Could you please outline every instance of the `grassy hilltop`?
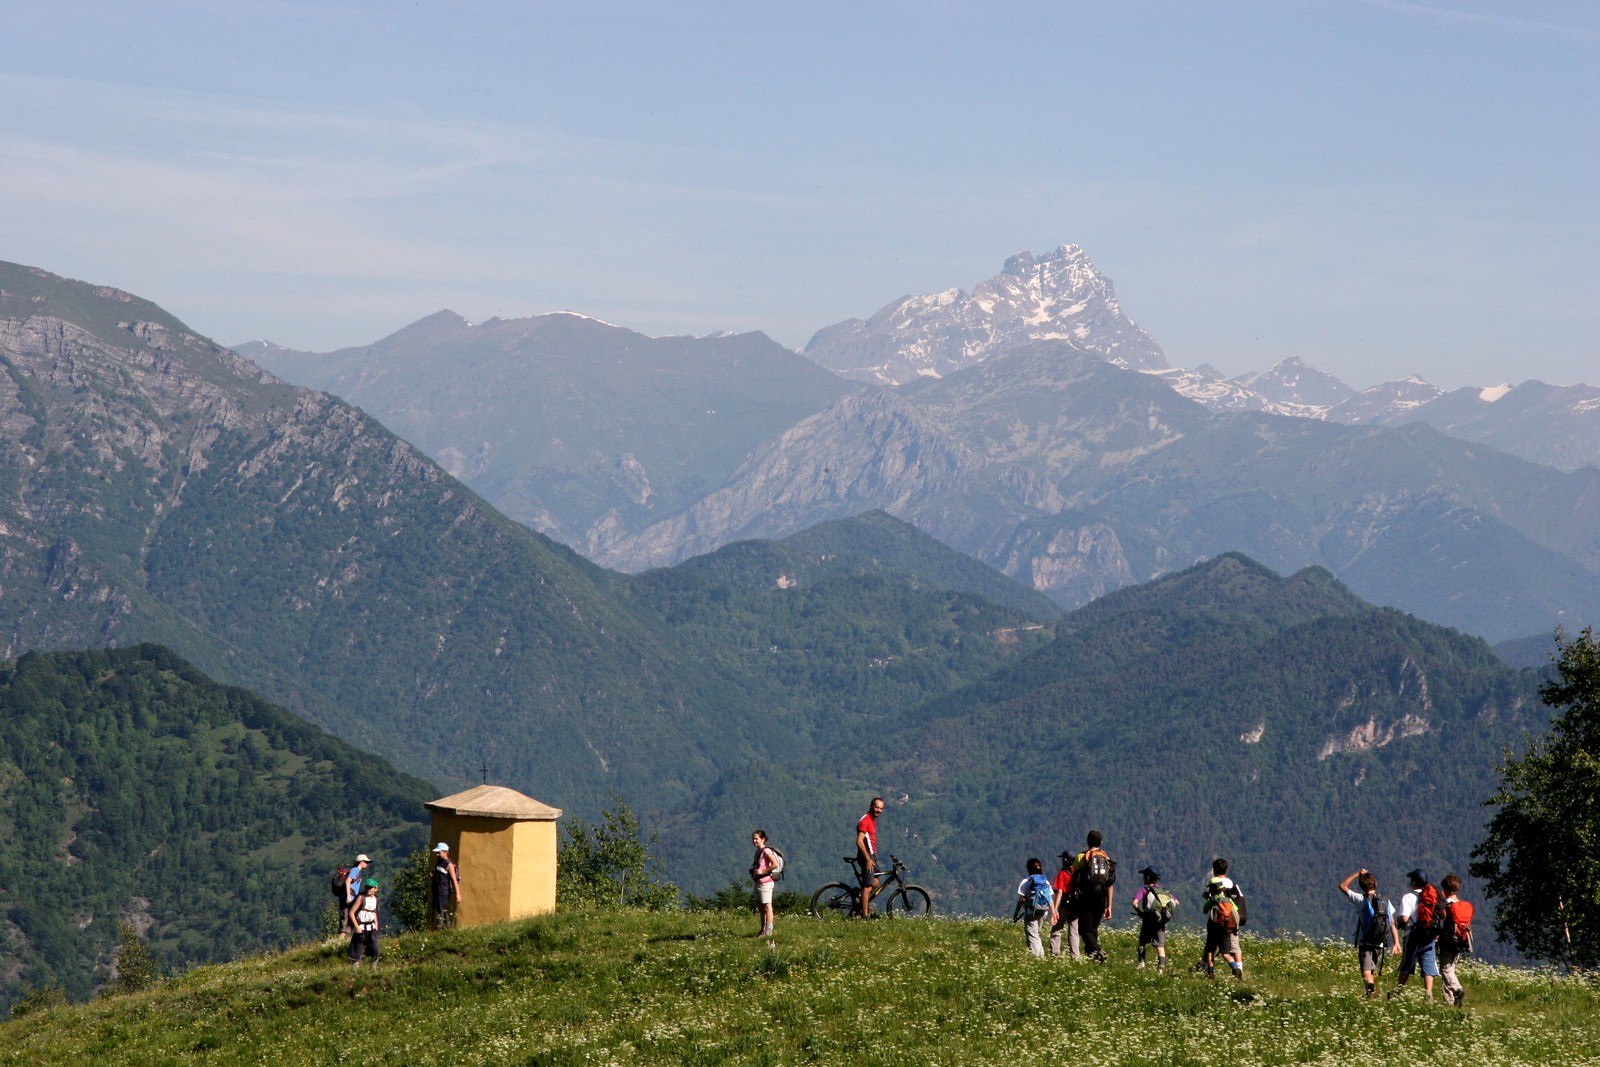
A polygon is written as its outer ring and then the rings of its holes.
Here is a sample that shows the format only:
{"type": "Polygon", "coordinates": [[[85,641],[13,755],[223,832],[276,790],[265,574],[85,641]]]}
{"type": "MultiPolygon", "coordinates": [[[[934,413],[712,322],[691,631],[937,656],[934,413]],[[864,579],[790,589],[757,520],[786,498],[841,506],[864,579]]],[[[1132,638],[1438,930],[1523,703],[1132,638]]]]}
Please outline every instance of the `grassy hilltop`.
{"type": "Polygon", "coordinates": [[[1133,936],[1124,929],[1109,934],[1110,965],[1033,960],[1024,953],[1020,927],[991,920],[845,922],[782,917],[775,946],[749,936],[754,924],[746,915],[581,911],[485,928],[386,939],[382,969],[352,977],[339,944],[330,942],[195,970],[146,992],[36,1012],[0,1027],[0,1064],[450,1063],[455,1064],[1015,1064],[1022,1062],[1173,1065],[1444,1062],[1503,1065],[1600,1063],[1600,992],[1591,980],[1467,964],[1467,1008],[1426,1005],[1416,984],[1395,1002],[1365,1002],[1350,948],[1301,940],[1246,940],[1247,980],[1205,979],[1186,970],[1201,948],[1193,934],[1174,937],[1171,976],[1133,969],[1133,936]]]}

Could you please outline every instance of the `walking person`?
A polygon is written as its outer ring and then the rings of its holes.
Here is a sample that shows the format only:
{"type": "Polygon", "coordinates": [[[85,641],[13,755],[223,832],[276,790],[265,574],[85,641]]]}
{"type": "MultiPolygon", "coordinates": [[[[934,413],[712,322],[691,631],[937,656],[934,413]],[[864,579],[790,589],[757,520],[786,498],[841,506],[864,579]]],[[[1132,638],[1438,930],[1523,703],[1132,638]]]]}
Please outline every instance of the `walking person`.
{"type": "Polygon", "coordinates": [[[1367,868],[1361,868],[1340,882],[1337,890],[1358,907],[1358,920],[1354,938],[1358,953],[1359,965],[1368,999],[1375,995],[1377,978],[1381,975],[1383,958],[1390,945],[1397,955],[1400,950],[1399,936],[1393,919],[1393,909],[1389,900],[1379,895],[1376,878],[1367,868]],[[1359,891],[1351,887],[1352,882],[1358,883],[1359,891]]]}
{"type": "Polygon", "coordinates": [[[1082,955],[1077,923],[1069,905],[1074,854],[1065,850],[1059,857],[1061,869],[1056,873],[1052,888],[1056,909],[1050,932],[1050,953],[1053,958],[1059,958],[1062,954],[1063,933],[1066,933],[1071,958],[1076,960],[1082,955]]]}
{"type": "Polygon", "coordinates": [[[1107,958],[1099,942],[1099,928],[1102,921],[1110,918],[1113,906],[1116,865],[1103,848],[1103,836],[1099,830],[1090,830],[1086,838],[1086,849],[1075,858],[1072,873],[1073,899],[1073,916],[1076,921],[1083,955],[1103,964],[1107,958]]]}
{"type": "Polygon", "coordinates": [[[444,929],[454,927],[459,903],[462,898],[457,865],[451,859],[449,845],[440,841],[433,849],[434,861],[431,878],[431,893],[433,929],[444,929]]]}
{"type": "Polygon", "coordinates": [[[1141,969],[1146,966],[1147,946],[1154,945],[1156,950],[1156,968],[1158,973],[1164,973],[1167,959],[1165,944],[1166,929],[1174,914],[1179,901],[1177,897],[1161,887],[1159,872],[1151,866],[1140,871],[1144,884],[1135,894],[1131,903],[1132,911],[1141,918],[1137,949],[1137,967],[1141,969]]]}
{"type": "Polygon", "coordinates": [[[379,937],[378,893],[379,886],[377,880],[367,877],[363,882],[362,890],[348,910],[352,931],[349,955],[353,972],[359,970],[359,964],[364,954],[371,960],[371,969],[375,970],[380,956],[379,937]]]}
{"type": "Polygon", "coordinates": [[[366,854],[361,854],[356,857],[355,863],[345,870],[342,899],[340,909],[340,933],[344,934],[353,932],[349,916],[351,906],[362,891],[364,881],[369,871],[371,860],[366,854]]]}
{"type": "Polygon", "coordinates": [[[1044,958],[1044,948],[1041,936],[1041,925],[1047,919],[1054,923],[1057,913],[1057,907],[1050,880],[1044,875],[1042,861],[1037,858],[1030,858],[1026,865],[1027,875],[1018,886],[1016,903],[1014,908],[1013,921],[1024,920],[1025,938],[1028,951],[1037,958],[1044,958]]]}
{"type": "Polygon", "coordinates": [[[1461,880],[1455,873],[1449,873],[1439,884],[1444,897],[1440,905],[1445,911],[1445,926],[1438,940],[1438,962],[1446,999],[1457,1007],[1463,1005],[1465,992],[1456,973],[1456,964],[1460,955],[1471,950],[1471,924],[1474,912],[1473,904],[1459,899],[1461,880]]]}
{"type": "Polygon", "coordinates": [[[860,914],[862,918],[869,918],[873,895],[879,883],[876,856],[877,820],[883,813],[885,805],[882,797],[873,797],[866,812],[856,824],[854,864],[860,889],[859,898],[860,914]]]}
{"type": "Polygon", "coordinates": [[[1407,873],[1410,889],[1402,898],[1397,925],[1405,931],[1404,947],[1395,987],[1387,996],[1392,998],[1400,994],[1414,971],[1421,969],[1426,998],[1431,1003],[1434,998],[1434,979],[1439,976],[1437,956],[1437,930],[1434,924],[1434,913],[1438,906],[1438,892],[1419,868],[1407,873]]]}
{"type": "Polygon", "coordinates": [[[752,832],[752,844],[756,850],[750,872],[755,884],[761,927],[758,936],[771,938],[774,933],[774,920],[773,899],[775,888],[775,875],[782,871],[783,859],[768,844],[768,837],[765,831],[759,829],[752,832]]]}
{"type": "Polygon", "coordinates": [[[1202,906],[1207,916],[1206,941],[1202,960],[1206,976],[1210,978],[1215,976],[1214,963],[1219,954],[1228,962],[1234,978],[1241,980],[1245,977],[1239,931],[1246,921],[1245,905],[1242,891],[1229,875],[1229,861],[1220,857],[1213,861],[1212,873],[1205,886],[1202,899],[1202,906]]]}

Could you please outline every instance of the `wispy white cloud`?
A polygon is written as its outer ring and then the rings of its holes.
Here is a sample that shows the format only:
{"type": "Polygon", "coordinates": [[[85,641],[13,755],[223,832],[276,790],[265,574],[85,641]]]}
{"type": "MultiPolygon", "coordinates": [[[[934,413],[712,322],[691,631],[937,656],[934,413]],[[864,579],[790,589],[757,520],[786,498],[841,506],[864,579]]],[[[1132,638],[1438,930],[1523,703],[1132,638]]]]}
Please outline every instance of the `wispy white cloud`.
{"type": "MultiPolygon", "coordinates": [[[[1417,0],[1364,0],[1373,6],[1437,20],[1506,27],[1552,34],[1600,43],[1600,29],[1592,25],[1580,25],[1573,21],[1554,21],[1548,18],[1528,17],[1522,5],[1490,5],[1488,10],[1438,3],[1424,3],[1417,0]]],[[[1586,16],[1593,20],[1597,8],[1586,0],[1580,4],[1571,5],[1567,13],[1580,18],[1586,16]]],[[[1560,10],[1560,5],[1544,8],[1552,12],[1560,10]]]]}

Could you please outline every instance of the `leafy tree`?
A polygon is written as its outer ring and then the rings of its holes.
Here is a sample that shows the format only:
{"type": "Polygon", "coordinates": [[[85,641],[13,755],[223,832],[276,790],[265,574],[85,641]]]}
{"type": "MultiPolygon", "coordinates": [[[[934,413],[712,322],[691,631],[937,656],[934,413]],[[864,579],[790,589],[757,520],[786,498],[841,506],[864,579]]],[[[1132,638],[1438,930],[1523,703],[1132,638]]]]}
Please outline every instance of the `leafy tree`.
{"type": "Polygon", "coordinates": [[[119,924],[120,944],[116,957],[117,977],[114,989],[115,993],[135,993],[150,987],[159,979],[159,972],[154,956],[131,922],[124,921],[119,924]]]}
{"type": "Polygon", "coordinates": [[[431,870],[433,863],[432,853],[425,849],[417,849],[410,853],[405,863],[390,880],[391,887],[387,903],[402,931],[420,931],[426,929],[429,921],[429,899],[431,870]]]}
{"type": "Polygon", "coordinates": [[[1600,810],[1593,799],[1600,794],[1600,645],[1589,627],[1570,641],[1557,629],[1556,677],[1540,687],[1541,700],[1559,711],[1545,740],[1531,739],[1526,754],[1517,759],[1508,752],[1501,768],[1502,786],[1487,803],[1501,806],[1488,823],[1488,835],[1473,852],[1472,874],[1486,880],[1486,894],[1497,902],[1495,928],[1500,940],[1509,940],[1525,955],[1585,967],[1600,965],[1600,810]]]}
{"type": "Polygon", "coordinates": [[[562,905],[632,906],[653,910],[676,908],[679,902],[679,888],[662,877],[663,865],[655,853],[659,834],[653,831],[647,840],[641,842],[639,822],[623,798],[613,792],[610,809],[602,811],[602,824],[597,827],[577,818],[568,820],[558,847],[557,897],[562,905]]]}

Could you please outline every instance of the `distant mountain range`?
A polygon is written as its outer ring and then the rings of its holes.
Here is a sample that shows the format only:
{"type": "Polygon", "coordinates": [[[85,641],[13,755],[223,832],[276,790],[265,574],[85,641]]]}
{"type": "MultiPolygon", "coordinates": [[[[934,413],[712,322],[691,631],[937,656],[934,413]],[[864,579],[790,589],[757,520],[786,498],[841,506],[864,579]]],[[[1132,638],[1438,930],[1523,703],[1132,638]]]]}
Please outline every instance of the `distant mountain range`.
{"type": "Polygon", "coordinates": [[[1564,474],[1462,442],[1471,436],[1519,454],[1577,456],[1600,439],[1584,389],[1528,386],[1447,397],[1417,381],[1361,392],[1294,359],[1230,380],[1208,369],[1168,370],[1159,348],[1127,316],[1081,249],[1067,245],[1041,258],[1023,252],[970,294],[957,290],[900,300],[870,317],[819,330],[805,354],[844,375],[876,384],[852,386],[758,336],[650,339],[573,315],[471,325],[443,312],[370,347],[315,357],[253,343],[240,349],[301,383],[336,391],[401,432],[510,513],[607,566],[629,571],[671,564],[742,538],[782,538],[816,524],[880,508],[1070,607],[1227,550],[1242,550],[1282,571],[1325,565],[1362,595],[1499,641],[1579,625],[1600,615],[1599,472],[1574,462],[1564,474]],[[1449,437],[1422,431],[1423,415],[1449,437]]]}
{"type": "Polygon", "coordinates": [[[1588,385],[1553,386],[1530,380],[1518,385],[1462,388],[1446,393],[1415,375],[1358,392],[1336,378],[1291,357],[1262,372],[1226,378],[1211,368],[1152,371],[1182,394],[1215,411],[1257,411],[1350,424],[1399,426],[1419,421],[1458,439],[1484,444],[1534,462],[1569,471],[1585,467],[1600,467],[1600,388],[1588,385]]]}
{"type": "MultiPolygon", "coordinates": [[[[945,907],[990,913],[1011,906],[994,857],[1052,854],[1101,827],[1127,871],[1152,861],[1183,885],[1216,853],[1235,859],[1259,926],[1331,935],[1347,925],[1327,882],[1354,865],[1459,867],[1479,831],[1501,747],[1546,722],[1533,673],[1506,669],[1482,640],[1365,602],[1324,568],[1267,567],[1227,549],[1241,543],[1274,561],[1322,554],[1382,593],[1440,597],[1433,611],[1522,611],[1582,591],[1594,549],[1587,481],[1414,426],[1390,430],[1255,413],[1217,416],[1153,379],[1058,341],[1036,341],[942,378],[846,394],[752,453],[725,514],[755,527],[762,500],[797,529],[782,541],[734,539],[693,559],[630,576],[606,571],[505,517],[371,418],[327,395],[288,386],[127,294],[9,265],[0,269],[0,574],[9,652],[129,644],[159,636],[219,679],[247,684],[444,789],[472,779],[485,762],[496,779],[587,818],[618,791],[662,834],[673,878],[702,893],[740,876],[750,828],[764,825],[787,850],[799,888],[836,876],[858,810],[873,793],[891,799],[883,846],[907,859],[945,907]],[[1101,596],[1061,619],[1031,591],[888,513],[860,513],[885,496],[961,547],[1084,591],[1104,578],[1101,596]],[[1421,839],[1394,832],[1410,816],[1427,824],[1421,839]],[[806,514],[838,519],[798,530],[806,514]]],[[[248,725],[215,727],[219,753],[287,770],[289,760],[246,740],[248,725]]]]}
{"type": "Polygon", "coordinates": [[[240,344],[236,351],[300,385],[338,395],[368,411],[465,482],[504,514],[592,556],[618,531],[632,531],[688,506],[725,481],[753,447],[855,388],[760,334],[698,338],[652,338],[579,315],[559,314],[473,324],[450,312],[439,312],[371,345],[324,354],[296,352],[261,342],[240,344]]]}

